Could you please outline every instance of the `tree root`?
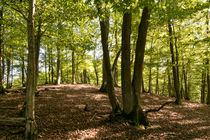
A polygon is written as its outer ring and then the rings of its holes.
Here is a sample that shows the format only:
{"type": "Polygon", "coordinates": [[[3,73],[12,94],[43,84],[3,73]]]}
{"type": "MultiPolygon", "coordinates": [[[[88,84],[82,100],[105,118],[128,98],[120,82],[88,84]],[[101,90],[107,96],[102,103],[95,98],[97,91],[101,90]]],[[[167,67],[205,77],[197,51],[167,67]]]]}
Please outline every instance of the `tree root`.
{"type": "Polygon", "coordinates": [[[168,101],[170,102],[166,102],[163,104],[158,108],[154,109],[150,109],[146,111],[145,112],[146,115],[151,112],[158,112],[159,111],[165,106],[172,103],[175,103],[175,101],[168,101]]]}

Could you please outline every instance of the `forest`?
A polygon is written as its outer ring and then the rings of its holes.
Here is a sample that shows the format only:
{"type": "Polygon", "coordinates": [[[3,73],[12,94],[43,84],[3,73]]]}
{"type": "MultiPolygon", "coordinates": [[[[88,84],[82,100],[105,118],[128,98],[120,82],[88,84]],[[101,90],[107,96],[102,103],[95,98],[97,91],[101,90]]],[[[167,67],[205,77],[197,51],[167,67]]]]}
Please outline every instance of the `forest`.
{"type": "Polygon", "coordinates": [[[121,139],[210,139],[210,66],[209,62],[210,56],[210,41],[209,34],[210,30],[209,21],[210,0],[0,0],[0,139],[42,139],[121,139]]]}

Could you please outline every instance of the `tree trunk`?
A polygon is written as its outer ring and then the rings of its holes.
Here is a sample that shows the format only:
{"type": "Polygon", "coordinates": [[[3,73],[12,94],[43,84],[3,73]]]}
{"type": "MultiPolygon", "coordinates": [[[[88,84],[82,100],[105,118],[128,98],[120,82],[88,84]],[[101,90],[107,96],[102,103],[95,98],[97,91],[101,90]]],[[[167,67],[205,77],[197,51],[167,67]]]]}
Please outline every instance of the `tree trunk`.
{"type": "MultiPolygon", "coordinates": [[[[113,79],[111,71],[110,59],[109,57],[108,42],[109,26],[109,20],[107,16],[105,16],[107,17],[102,19],[100,16],[100,21],[101,35],[101,39],[103,51],[103,55],[104,65],[107,77],[107,90],[109,98],[110,103],[112,107],[112,112],[115,113],[119,112],[121,110],[119,104],[119,103],[116,97],[114,89],[113,79]]],[[[98,6],[98,11],[101,12],[101,10],[98,6]]]]}
{"type": "MultiPolygon", "coordinates": [[[[10,87],[10,76],[11,70],[10,72],[11,66],[11,53],[12,52],[8,52],[8,55],[6,59],[7,67],[7,89],[11,88],[10,87]]],[[[10,51],[10,49],[8,50],[10,51]]],[[[11,48],[11,47],[10,46],[10,48],[11,48]]]]}
{"type": "Polygon", "coordinates": [[[204,105],[205,101],[205,92],[206,78],[206,74],[205,67],[202,71],[201,85],[201,103],[203,103],[204,105]]]}
{"type": "Polygon", "coordinates": [[[157,72],[156,79],[156,83],[155,94],[159,94],[159,68],[160,67],[156,66],[157,72]]]}
{"type": "Polygon", "coordinates": [[[210,74],[209,69],[209,58],[207,58],[207,104],[210,104],[210,79],[209,72],[210,74]]]}
{"type": "Polygon", "coordinates": [[[114,62],[112,66],[112,70],[114,82],[114,86],[118,87],[118,71],[117,66],[118,62],[117,64],[118,60],[119,56],[120,56],[121,50],[119,50],[116,55],[116,56],[114,60],[114,62]]]}
{"type": "Polygon", "coordinates": [[[124,114],[128,116],[131,114],[132,110],[134,107],[134,96],[132,91],[131,78],[131,71],[130,66],[131,68],[130,59],[130,42],[131,28],[132,14],[130,13],[125,13],[123,17],[122,34],[122,48],[121,65],[121,82],[122,94],[123,106],[123,110],[124,114]]]}
{"type": "Polygon", "coordinates": [[[170,48],[172,63],[173,78],[174,80],[174,86],[176,94],[176,104],[179,104],[177,105],[181,104],[181,99],[179,91],[179,81],[177,75],[177,69],[174,55],[173,44],[172,28],[171,22],[169,18],[168,23],[169,34],[170,40],[170,48]]]}
{"type": "Polygon", "coordinates": [[[169,67],[169,65],[167,69],[168,75],[168,89],[169,97],[172,97],[172,92],[171,79],[169,67]]]}
{"type": "Polygon", "coordinates": [[[4,44],[3,40],[4,42],[3,37],[3,32],[4,28],[3,21],[3,6],[1,6],[0,13],[0,94],[4,94],[5,92],[4,85],[3,87],[4,81],[4,79],[3,70],[4,72],[3,68],[4,70],[3,65],[4,65],[3,62],[3,54],[4,56],[3,52],[4,44]]]}
{"type": "Polygon", "coordinates": [[[146,40],[148,27],[149,25],[149,20],[150,16],[148,7],[144,7],[141,20],[138,31],[138,37],[136,47],[136,51],[134,67],[134,72],[132,84],[133,88],[134,96],[134,104],[133,113],[133,117],[137,124],[142,124],[145,126],[149,126],[150,124],[147,118],[147,117],[143,111],[140,104],[140,94],[141,88],[142,88],[140,83],[142,82],[143,72],[144,53],[145,49],[146,40]]]}
{"type": "Polygon", "coordinates": [[[49,85],[51,82],[51,61],[50,48],[49,47],[47,48],[48,54],[48,74],[49,76],[48,75],[49,81],[49,85]]]}
{"type": "Polygon", "coordinates": [[[102,72],[103,70],[103,79],[101,87],[99,91],[102,92],[107,92],[107,76],[105,68],[105,61],[103,57],[102,72]]]}
{"type": "Polygon", "coordinates": [[[190,98],[188,90],[188,84],[187,80],[188,82],[187,78],[187,74],[184,64],[183,65],[183,71],[184,81],[185,91],[184,89],[185,93],[185,100],[190,100],[190,98]]]}
{"type": "Polygon", "coordinates": [[[72,84],[75,84],[75,54],[73,49],[72,52],[72,84]]]}
{"type": "MultiPolygon", "coordinates": [[[[148,93],[152,93],[152,54],[150,54],[150,59],[149,72],[149,80],[148,85],[149,83],[148,88],[148,93]]],[[[150,50],[152,51],[153,42],[153,38],[152,38],[150,50]]]]}
{"type": "Polygon", "coordinates": [[[52,51],[52,47],[50,51],[51,51],[51,83],[54,84],[54,69],[53,64],[54,66],[53,61],[54,61],[53,58],[52,53],[53,55],[52,51]]]}
{"type": "Polygon", "coordinates": [[[36,66],[35,53],[36,53],[35,44],[35,38],[34,34],[35,26],[34,28],[35,4],[35,0],[29,0],[29,11],[27,23],[28,39],[28,61],[27,78],[26,103],[26,111],[25,115],[26,119],[25,134],[25,138],[28,139],[34,139],[35,135],[35,90],[36,86],[35,82],[36,78],[36,69],[35,71],[36,66]]]}
{"type": "Polygon", "coordinates": [[[83,71],[84,84],[87,84],[87,70],[85,68],[83,71]]]}
{"type": "Polygon", "coordinates": [[[36,76],[35,81],[35,87],[37,91],[37,87],[39,75],[39,61],[40,49],[41,35],[41,22],[38,23],[38,28],[37,33],[35,37],[35,75],[36,73],[35,78],[36,76]]]}
{"type": "Polygon", "coordinates": [[[47,48],[45,47],[44,60],[45,64],[44,62],[45,68],[45,84],[48,84],[47,71],[47,48]]]}
{"type": "Polygon", "coordinates": [[[61,76],[60,78],[61,73],[60,66],[60,48],[61,47],[57,46],[57,71],[56,80],[56,84],[59,85],[60,84],[61,76]]]}

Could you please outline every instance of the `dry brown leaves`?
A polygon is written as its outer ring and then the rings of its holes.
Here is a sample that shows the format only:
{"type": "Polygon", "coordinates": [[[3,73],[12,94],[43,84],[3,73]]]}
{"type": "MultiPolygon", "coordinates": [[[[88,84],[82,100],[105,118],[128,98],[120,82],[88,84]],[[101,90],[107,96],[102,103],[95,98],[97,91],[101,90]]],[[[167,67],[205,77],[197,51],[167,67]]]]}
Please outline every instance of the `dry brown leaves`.
{"type": "MultiPolygon", "coordinates": [[[[146,130],[129,125],[125,120],[120,117],[118,121],[112,122],[109,121],[109,113],[112,111],[106,94],[98,92],[100,86],[84,85],[78,85],[64,84],[59,86],[51,85],[43,86],[39,87],[40,92],[40,96],[36,98],[36,121],[38,126],[39,138],[41,140],[66,140],[70,139],[74,140],[87,139],[117,139],[121,140],[126,139],[130,139],[134,140],[139,139],[210,139],[210,106],[205,105],[188,101],[183,101],[183,104],[179,106],[172,104],[166,106],[158,112],[147,114],[152,126],[146,130]],[[88,110],[84,111],[85,106],[87,106],[88,110]]],[[[17,107],[17,110],[0,110],[0,116],[11,117],[15,117],[19,116],[20,107],[23,104],[25,96],[20,93],[15,93],[11,92],[5,96],[0,96],[0,107],[3,106],[17,107]]],[[[163,96],[159,96],[150,94],[141,94],[143,110],[154,108],[158,108],[163,103],[174,99],[163,96]]],[[[23,135],[20,134],[13,134],[20,128],[11,128],[0,126],[0,139],[6,139],[8,138],[17,139],[23,135]]],[[[116,90],[119,100],[121,101],[120,90],[118,87],[116,90]]]]}

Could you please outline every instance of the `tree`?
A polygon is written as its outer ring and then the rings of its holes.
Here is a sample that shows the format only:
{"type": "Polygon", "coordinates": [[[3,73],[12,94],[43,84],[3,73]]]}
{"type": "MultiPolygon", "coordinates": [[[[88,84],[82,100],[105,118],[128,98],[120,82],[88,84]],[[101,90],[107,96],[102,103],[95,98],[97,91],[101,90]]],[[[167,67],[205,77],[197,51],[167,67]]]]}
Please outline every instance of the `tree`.
{"type": "Polygon", "coordinates": [[[0,11],[0,94],[4,94],[5,92],[4,87],[3,83],[4,85],[4,62],[3,58],[4,56],[3,57],[4,53],[3,55],[4,50],[3,52],[4,48],[3,36],[4,28],[3,19],[4,13],[3,15],[4,10],[2,5],[0,8],[1,8],[0,11]]]}
{"type": "Polygon", "coordinates": [[[35,71],[36,66],[35,58],[36,54],[35,47],[35,36],[34,32],[35,28],[34,26],[35,18],[34,20],[35,11],[35,7],[36,1],[34,0],[29,0],[29,11],[27,23],[28,39],[28,67],[27,78],[26,97],[26,111],[25,115],[26,119],[25,134],[25,138],[30,139],[34,139],[35,137],[35,98],[36,82],[35,84],[36,78],[36,69],[35,71]]]}
{"type": "MultiPolygon", "coordinates": [[[[100,23],[101,35],[101,39],[103,51],[103,63],[107,77],[107,90],[111,106],[112,106],[112,111],[113,113],[117,113],[122,110],[121,109],[119,105],[119,102],[116,97],[114,89],[113,77],[112,77],[110,61],[108,46],[108,42],[109,28],[109,18],[107,14],[105,14],[105,17],[102,17],[102,15],[99,16],[100,23]]],[[[100,14],[104,14],[102,12],[101,1],[99,0],[100,1],[96,1],[97,9],[98,7],[98,11],[100,14]]]]}
{"type": "Polygon", "coordinates": [[[143,124],[144,126],[148,126],[150,125],[146,115],[145,114],[142,109],[140,103],[140,92],[142,87],[141,86],[143,74],[143,67],[144,53],[146,41],[147,31],[149,23],[149,19],[150,15],[149,13],[149,9],[146,5],[143,10],[141,21],[139,25],[138,34],[138,39],[137,39],[135,56],[134,71],[133,80],[131,84],[130,77],[131,74],[130,69],[130,43],[131,23],[131,18],[132,14],[128,12],[125,12],[123,17],[122,38],[122,62],[121,66],[122,72],[122,88],[123,104],[123,108],[124,114],[130,118],[132,120],[133,120],[136,125],[143,124]]]}

